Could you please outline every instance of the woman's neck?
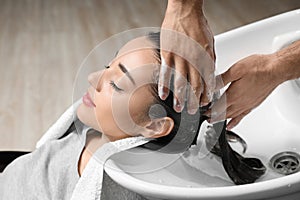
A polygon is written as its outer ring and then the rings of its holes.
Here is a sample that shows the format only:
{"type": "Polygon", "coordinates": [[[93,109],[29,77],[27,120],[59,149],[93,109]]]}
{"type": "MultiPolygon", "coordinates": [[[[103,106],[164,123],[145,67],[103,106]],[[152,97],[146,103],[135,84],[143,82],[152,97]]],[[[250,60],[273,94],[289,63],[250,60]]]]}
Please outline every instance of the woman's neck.
{"type": "Polygon", "coordinates": [[[86,136],[86,143],[84,148],[83,149],[78,162],[78,173],[80,177],[82,174],[91,157],[92,157],[94,153],[106,143],[110,142],[106,136],[105,138],[105,135],[99,132],[93,131],[92,132],[88,132],[86,136]]]}
{"type": "Polygon", "coordinates": [[[108,138],[103,134],[99,132],[93,131],[95,132],[88,132],[86,136],[86,141],[85,148],[92,154],[96,152],[96,151],[106,143],[110,142],[109,138],[108,138]]]}

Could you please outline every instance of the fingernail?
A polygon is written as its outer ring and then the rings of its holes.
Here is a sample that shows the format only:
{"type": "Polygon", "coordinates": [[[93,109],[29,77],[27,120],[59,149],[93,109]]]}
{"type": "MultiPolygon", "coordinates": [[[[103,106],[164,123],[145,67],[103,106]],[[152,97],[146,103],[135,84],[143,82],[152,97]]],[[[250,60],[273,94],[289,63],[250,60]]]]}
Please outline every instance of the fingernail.
{"type": "Polygon", "coordinates": [[[181,106],[179,101],[175,98],[174,97],[173,106],[175,111],[177,112],[181,112],[183,108],[183,106],[181,106]]]}
{"type": "Polygon", "coordinates": [[[226,126],[227,130],[231,130],[234,126],[230,124],[226,126]]]}
{"type": "Polygon", "coordinates": [[[207,97],[210,102],[213,101],[213,92],[207,92],[207,97]]]}
{"type": "Polygon", "coordinates": [[[159,96],[162,100],[165,100],[166,98],[166,93],[165,95],[164,91],[163,87],[164,88],[163,86],[159,86],[159,92],[158,90],[159,96]]]}
{"type": "Polygon", "coordinates": [[[167,66],[165,59],[161,56],[161,66],[167,66]]]}
{"type": "Polygon", "coordinates": [[[197,111],[199,109],[192,108],[194,109],[190,109],[188,110],[189,114],[194,115],[197,111]]]}
{"type": "Polygon", "coordinates": [[[208,105],[210,103],[208,102],[200,102],[200,106],[203,107],[208,105]]]}

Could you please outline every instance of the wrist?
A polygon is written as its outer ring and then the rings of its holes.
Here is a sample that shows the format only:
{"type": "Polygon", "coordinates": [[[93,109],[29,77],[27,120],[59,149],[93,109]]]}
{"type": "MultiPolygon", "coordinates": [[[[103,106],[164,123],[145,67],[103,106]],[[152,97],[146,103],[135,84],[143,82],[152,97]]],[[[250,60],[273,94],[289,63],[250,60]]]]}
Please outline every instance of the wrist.
{"type": "Polygon", "coordinates": [[[168,3],[172,3],[184,5],[187,5],[191,3],[197,3],[201,5],[202,7],[204,0],[168,0],[168,3]]]}
{"type": "Polygon", "coordinates": [[[168,4],[166,12],[171,13],[177,13],[178,11],[182,11],[186,10],[190,12],[192,10],[196,11],[198,14],[203,15],[203,0],[168,0],[168,4]]]}
{"type": "Polygon", "coordinates": [[[272,75],[273,82],[274,81],[278,83],[278,85],[286,81],[288,78],[284,72],[283,74],[283,65],[281,59],[280,60],[278,56],[276,51],[274,54],[271,54],[267,56],[269,61],[270,71],[270,72],[272,75]]]}
{"type": "Polygon", "coordinates": [[[278,72],[284,80],[285,81],[300,78],[300,41],[296,41],[289,46],[273,54],[274,65],[277,69],[278,72]]]}

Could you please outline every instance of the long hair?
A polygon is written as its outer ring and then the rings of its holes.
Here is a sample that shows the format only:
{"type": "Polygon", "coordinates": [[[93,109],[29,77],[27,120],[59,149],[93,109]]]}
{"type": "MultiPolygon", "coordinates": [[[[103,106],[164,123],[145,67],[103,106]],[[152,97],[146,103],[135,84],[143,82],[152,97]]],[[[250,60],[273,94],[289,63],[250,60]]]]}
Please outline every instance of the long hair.
{"type": "MultiPolygon", "coordinates": [[[[166,111],[164,112],[158,111],[154,109],[154,111],[149,113],[154,117],[165,117],[162,115],[166,115],[174,120],[174,127],[169,135],[156,139],[144,145],[145,148],[156,150],[168,153],[177,153],[185,151],[193,144],[195,144],[201,125],[208,117],[202,114],[207,110],[209,105],[205,107],[199,107],[195,115],[191,115],[187,112],[187,108],[186,104],[185,107],[181,113],[177,113],[173,108],[173,94],[172,90],[174,89],[173,80],[171,80],[170,93],[166,100],[161,100],[158,95],[157,82],[158,78],[157,75],[153,78],[156,84],[152,84],[150,89],[154,97],[154,102],[162,107],[166,111]]],[[[256,158],[245,158],[231,148],[226,138],[227,131],[226,128],[226,120],[214,124],[213,127],[220,135],[212,149],[211,152],[221,158],[223,166],[228,175],[235,184],[243,184],[252,183],[264,174],[266,170],[266,168],[260,160],[256,158]]],[[[159,47],[160,43],[159,33],[150,33],[148,37],[157,47],[155,50],[158,58],[160,55],[159,47]]]]}
{"type": "MultiPolygon", "coordinates": [[[[158,138],[144,145],[144,147],[149,149],[162,151],[168,153],[178,153],[182,152],[186,150],[193,144],[195,144],[202,123],[207,117],[202,115],[205,109],[206,108],[201,109],[199,108],[196,113],[192,115],[188,113],[186,104],[182,112],[178,113],[173,109],[173,99],[174,95],[173,91],[174,87],[173,81],[174,77],[172,76],[170,83],[169,94],[166,100],[162,100],[158,95],[158,73],[154,73],[153,79],[153,83],[155,83],[150,85],[150,90],[154,98],[154,105],[159,105],[150,110],[149,114],[151,118],[155,118],[168,117],[172,118],[174,122],[174,126],[171,132],[166,136],[158,138]],[[161,111],[162,108],[165,111],[161,111]]],[[[147,37],[155,46],[154,50],[155,52],[155,57],[160,59],[160,32],[154,33],[149,33],[147,37]]]]}

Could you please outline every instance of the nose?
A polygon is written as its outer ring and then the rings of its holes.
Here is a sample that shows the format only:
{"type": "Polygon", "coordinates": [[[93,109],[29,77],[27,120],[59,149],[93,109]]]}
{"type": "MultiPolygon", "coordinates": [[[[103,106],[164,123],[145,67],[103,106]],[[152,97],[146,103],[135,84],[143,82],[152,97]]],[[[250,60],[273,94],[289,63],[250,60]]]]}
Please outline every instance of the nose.
{"type": "Polygon", "coordinates": [[[100,92],[101,90],[102,80],[101,82],[102,77],[101,79],[104,70],[99,70],[101,71],[94,72],[88,75],[88,81],[93,88],[97,91],[100,92]]]}

